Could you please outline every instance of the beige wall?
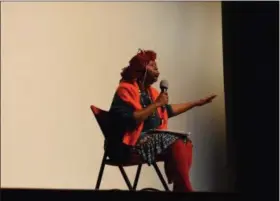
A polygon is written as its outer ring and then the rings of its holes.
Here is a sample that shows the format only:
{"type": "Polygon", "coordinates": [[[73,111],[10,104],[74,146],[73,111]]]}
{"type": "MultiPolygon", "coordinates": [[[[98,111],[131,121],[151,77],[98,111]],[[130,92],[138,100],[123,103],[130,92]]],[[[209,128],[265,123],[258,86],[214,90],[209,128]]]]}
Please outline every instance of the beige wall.
{"type": "MultiPolygon", "coordinates": [[[[169,91],[171,102],[179,102],[196,99],[213,92],[220,96],[210,105],[195,109],[170,121],[170,128],[193,132],[192,138],[194,143],[194,160],[191,178],[195,189],[206,191],[224,190],[226,186],[225,177],[225,126],[222,57],[221,16],[221,6],[219,2],[175,2],[169,3],[157,2],[89,3],[21,3],[2,3],[1,13],[2,21],[1,110],[1,187],[51,188],[94,189],[103,151],[103,138],[89,108],[92,103],[104,109],[109,108],[114,91],[118,83],[120,70],[136,52],[138,48],[152,49],[158,52],[158,62],[161,72],[161,79],[168,79],[170,84],[169,91]]],[[[117,168],[107,167],[105,171],[101,188],[105,189],[116,188],[127,189],[117,168]]],[[[148,187],[162,188],[153,169],[145,167],[139,182],[139,188],[148,187]]],[[[134,177],[136,168],[127,168],[130,178],[134,177]]]]}

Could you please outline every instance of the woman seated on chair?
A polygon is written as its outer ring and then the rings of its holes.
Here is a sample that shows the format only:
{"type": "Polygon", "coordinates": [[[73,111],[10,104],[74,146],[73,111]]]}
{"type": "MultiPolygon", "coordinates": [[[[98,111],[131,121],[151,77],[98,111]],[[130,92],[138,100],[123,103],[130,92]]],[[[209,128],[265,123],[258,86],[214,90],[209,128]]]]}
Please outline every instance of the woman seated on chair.
{"type": "MultiPolygon", "coordinates": [[[[193,191],[190,181],[189,174],[192,161],[192,142],[187,138],[179,137],[167,132],[167,124],[168,118],[173,117],[189,110],[195,107],[204,105],[211,102],[217,95],[211,95],[200,100],[178,104],[168,104],[168,94],[164,92],[160,93],[152,86],[158,79],[160,74],[156,62],[156,53],[153,51],[146,51],[140,50],[130,61],[128,67],[124,68],[121,74],[122,78],[115,94],[111,107],[110,112],[115,118],[120,132],[122,132],[121,141],[122,147],[127,147],[126,151],[128,155],[132,151],[139,154],[146,163],[150,166],[155,161],[157,156],[161,154],[166,155],[164,167],[168,179],[168,183],[173,183],[173,191],[189,192],[193,191]],[[155,128],[157,132],[152,133],[155,128]],[[162,133],[157,131],[162,129],[162,133]]],[[[119,150],[112,150],[116,153],[119,150]]]]}

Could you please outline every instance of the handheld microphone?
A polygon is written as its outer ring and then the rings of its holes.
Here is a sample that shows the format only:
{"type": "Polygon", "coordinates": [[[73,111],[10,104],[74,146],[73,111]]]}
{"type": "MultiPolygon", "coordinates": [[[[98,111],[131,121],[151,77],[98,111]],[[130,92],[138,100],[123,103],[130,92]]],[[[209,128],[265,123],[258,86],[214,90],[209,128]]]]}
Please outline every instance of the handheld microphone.
{"type": "MultiPolygon", "coordinates": [[[[163,93],[167,92],[169,83],[168,82],[167,80],[161,80],[160,85],[161,93],[163,93]]],[[[165,107],[163,105],[162,110],[163,112],[165,108],[165,107]]]]}

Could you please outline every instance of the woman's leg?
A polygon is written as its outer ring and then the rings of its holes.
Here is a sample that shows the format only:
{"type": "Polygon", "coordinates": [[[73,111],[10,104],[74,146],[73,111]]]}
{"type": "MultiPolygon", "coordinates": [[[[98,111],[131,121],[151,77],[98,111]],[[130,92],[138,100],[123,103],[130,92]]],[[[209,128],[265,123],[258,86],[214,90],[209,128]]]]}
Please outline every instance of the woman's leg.
{"type": "Polygon", "coordinates": [[[193,191],[192,188],[190,181],[189,174],[192,162],[192,143],[190,142],[184,143],[183,140],[178,140],[170,147],[169,152],[167,155],[167,159],[165,163],[165,171],[167,175],[169,182],[171,179],[174,183],[174,187],[173,191],[178,191],[189,192],[193,191]]]}

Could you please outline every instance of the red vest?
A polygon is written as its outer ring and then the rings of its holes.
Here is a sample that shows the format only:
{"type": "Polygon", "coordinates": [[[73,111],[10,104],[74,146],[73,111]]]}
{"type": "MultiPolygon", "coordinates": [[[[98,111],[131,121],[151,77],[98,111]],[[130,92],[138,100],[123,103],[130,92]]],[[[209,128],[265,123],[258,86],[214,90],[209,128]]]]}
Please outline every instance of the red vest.
{"type": "MultiPolygon", "coordinates": [[[[137,110],[141,110],[142,106],[140,102],[140,98],[139,87],[137,83],[138,82],[128,83],[130,82],[121,81],[117,89],[117,93],[120,98],[128,104],[132,106],[137,110]]],[[[143,128],[143,122],[142,122],[140,123],[139,123],[134,131],[127,131],[124,135],[123,139],[123,143],[127,144],[132,146],[135,145],[140,135],[143,128]]],[[[166,110],[162,111],[160,107],[156,109],[160,118],[163,120],[162,123],[157,129],[167,129],[168,117],[167,111],[166,110]]],[[[148,88],[152,100],[155,101],[159,94],[159,92],[152,86],[148,88]]]]}

